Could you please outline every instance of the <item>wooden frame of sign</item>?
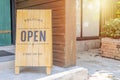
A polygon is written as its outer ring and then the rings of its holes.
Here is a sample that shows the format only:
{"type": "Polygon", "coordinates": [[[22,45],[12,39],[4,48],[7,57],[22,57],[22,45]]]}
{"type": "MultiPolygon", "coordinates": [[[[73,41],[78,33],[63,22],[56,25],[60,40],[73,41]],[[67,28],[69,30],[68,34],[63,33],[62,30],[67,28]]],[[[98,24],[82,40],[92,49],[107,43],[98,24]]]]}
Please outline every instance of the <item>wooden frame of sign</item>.
{"type": "Polygon", "coordinates": [[[15,73],[19,75],[20,67],[25,66],[46,66],[47,75],[51,73],[52,63],[53,63],[52,60],[52,17],[51,10],[17,10],[17,20],[16,37],[16,51],[15,68],[15,73]]]}

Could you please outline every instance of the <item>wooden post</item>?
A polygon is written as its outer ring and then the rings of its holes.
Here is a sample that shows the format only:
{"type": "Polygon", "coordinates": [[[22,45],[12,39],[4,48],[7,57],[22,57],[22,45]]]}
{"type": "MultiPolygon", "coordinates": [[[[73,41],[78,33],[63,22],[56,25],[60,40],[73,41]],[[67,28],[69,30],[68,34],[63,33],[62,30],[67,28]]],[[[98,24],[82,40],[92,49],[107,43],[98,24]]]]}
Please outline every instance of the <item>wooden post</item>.
{"type": "Polygon", "coordinates": [[[66,60],[65,58],[66,66],[65,64],[66,67],[71,66],[77,65],[76,64],[76,0],[65,0],[65,10],[66,12],[65,17],[66,15],[65,21],[66,25],[65,26],[65,33],[66,31],[65,40],[65,51],[66,57],[65,55],[66,60]]]}
{"type": "Polygon", "coordinates": [[[20,68],[16,66],[15,69],[15,74],[19,74],[20,70],[20,68]]]}
{"type": "Polygon", "coordinates": [[[47,66],[46,71],[46,72],[48,75],[51,74],[51,68],[53,67],[47,66]]]}

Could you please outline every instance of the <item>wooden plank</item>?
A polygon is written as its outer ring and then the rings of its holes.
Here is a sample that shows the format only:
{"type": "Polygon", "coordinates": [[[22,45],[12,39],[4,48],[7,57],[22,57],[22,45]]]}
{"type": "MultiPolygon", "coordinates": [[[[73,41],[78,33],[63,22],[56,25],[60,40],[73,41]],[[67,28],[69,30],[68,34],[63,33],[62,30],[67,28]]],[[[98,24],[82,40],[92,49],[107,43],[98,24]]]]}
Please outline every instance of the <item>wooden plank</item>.
{"type": "Polygon", "coordinates": [[[17,4],[18,3],[25,1],[26,0],[15,0],[17,4]]]}
{"type": "Polygon", "coordinates": [[[39,5],[34,5],[26,7],[27,8],[40,9],[44,8],[42,9],[49,9],[47,8],[54,10],[61,9],[63,8],[64,11],[64,2],[60,0],[57,1],[51,2],[39,5]],[[46,6],[46,4],[47,4],[47,5],[46,6]],[[48,7],[48,6],[49,6],[50,7],[48,7]],[[54,7],[55,6],[57,7],[54,7]]]}
{"type": "Polygon", "coordinates": [[[34,5],[38,5],[39,3],[39,5],[51,2],[55,1],[57,0],[25,0],[22,2],[17,4],[17,8],[22,8],[34,5]],[[20,6],[23,5],[25,6],[20,6]]]}
{"type": "Polygon", "coordinates": [[[65,33],[65,29],[63,25],[63,28],[60,27],[60,28],[55,27],[57,28],[53,28],[53,33],[65,33]]]}
{"type": "Polygon", "coordinates": [[[59,50],[64,51],[64,47],[66,46],[62,45],[53,45],[53,49],[55,50],[59,50]]]}

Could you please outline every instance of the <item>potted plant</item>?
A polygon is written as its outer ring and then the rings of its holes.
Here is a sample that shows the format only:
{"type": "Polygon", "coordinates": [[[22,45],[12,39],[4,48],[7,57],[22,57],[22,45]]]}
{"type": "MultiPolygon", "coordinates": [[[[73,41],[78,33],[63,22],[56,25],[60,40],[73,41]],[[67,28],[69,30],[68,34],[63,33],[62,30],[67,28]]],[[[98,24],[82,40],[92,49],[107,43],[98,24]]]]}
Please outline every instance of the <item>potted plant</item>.
{"type": "Polygon", "coordinates": [[[111,19],[110,21],[106,22],[103,28],[102,29],[101,35],[102,37],[101,42],[102,46],[101,44],[101,49],[102,51],[101,56],[112,58],[116,59],[120,59],[120,18],[115,18],[117,19],[111,19]]]}
{"type": "Polygon", "coordinates": [[[107,23],[103,26],[101,34],[102,37],[107,37],[115,39],[120,39],[120,18],[115,18],[117,19],[111,19],[110,21],[106,22],[107,23]]]}

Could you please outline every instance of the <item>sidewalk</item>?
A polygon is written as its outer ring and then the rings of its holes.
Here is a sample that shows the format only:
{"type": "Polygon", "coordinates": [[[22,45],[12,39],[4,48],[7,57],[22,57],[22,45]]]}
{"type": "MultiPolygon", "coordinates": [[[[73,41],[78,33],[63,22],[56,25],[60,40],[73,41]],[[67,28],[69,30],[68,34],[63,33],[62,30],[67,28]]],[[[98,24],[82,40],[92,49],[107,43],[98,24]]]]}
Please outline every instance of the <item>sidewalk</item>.
{"type": "MultiPolygon", "coordinates": [[[[74,69],[78,68],[83,67],[89,70],[89,74],[90,80],[95,78],[95,79],[99,80],[99,77],[103,76],[104,74],[110,76],[107,74],[111,74],[109,75],[116,78],[119,78],[119,79],[116,80],[120,80],[120,65],[120,61],[106,58],[101,57],[99,54],[100,53],[99,49],[95,49],[91,50],[82,52],[77,52],[77,65],[75,67],[65,68],[54,66],[52,70],[52,74],[60,73],[66,71],[73,69],[74,69]]],[[[33,80],[40,79],[40,78],[48,76],[47,74],[46,76],[46,72],[45,67],[35,67],[33,68],[29,67],[25,67],[21,69],[21,73],[19,75],[15,75],[14,72],[14,55],[13,58],[12,57],[11,61],[4,62],[0,62],[0,66],[3,66],[1,67],[0,68],[0,80],[33,80]],[[6,67],[7,66],[9,67],[6,67]]],[[[5,49],[5,46],[4,48],[0,48],[0,49],[4,49],[11,52],[13,51],[14,53],[14,46],[10,47],[8,47],[5,49]]],[[[113,80],[112,78],[111,80],[113,80]]]]}
{"type": "Polygon", "coordinates": [[[100,53],[99,49],[95,49],[91,50],[82,52],[77,52],[77,66],[81,66],[88,69],[90,74],[91,75],[95,74],[97,72],[104,71],[110,73],[114,74],[112,75],[114,76],[120,80],[120,61],[112,59],[105,58],[101,57],[99,53],[100,53]]]}

